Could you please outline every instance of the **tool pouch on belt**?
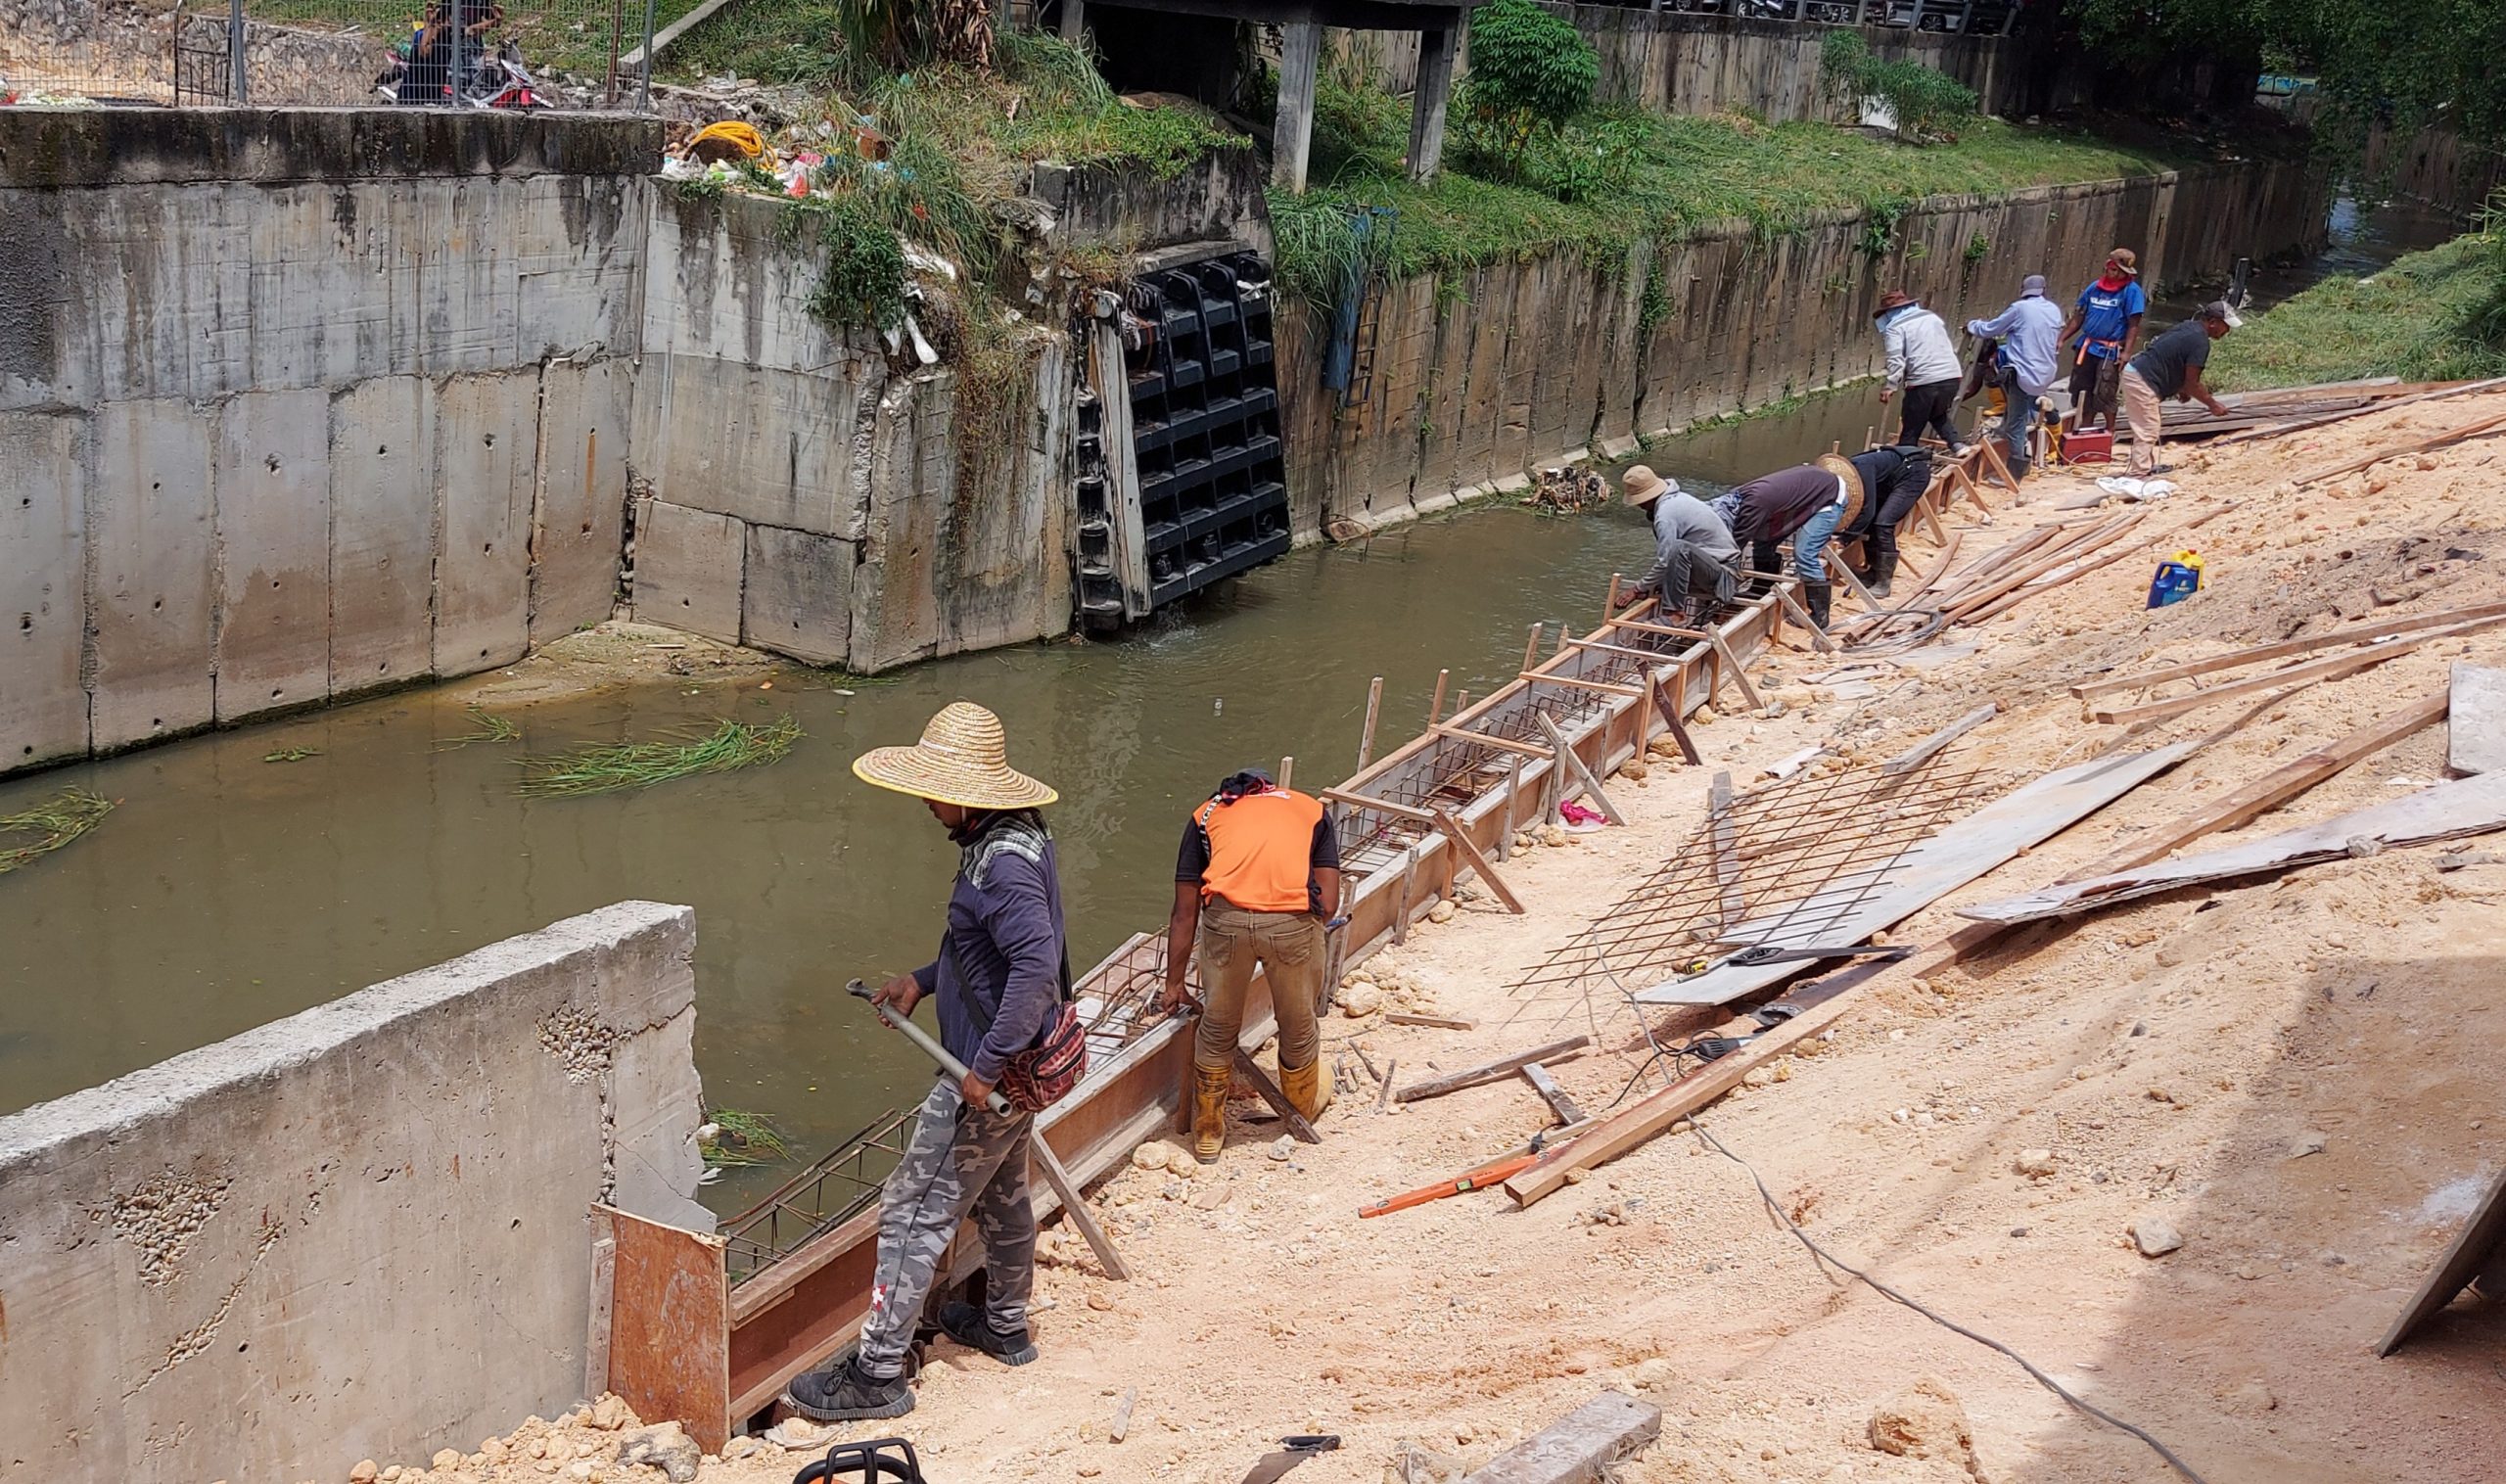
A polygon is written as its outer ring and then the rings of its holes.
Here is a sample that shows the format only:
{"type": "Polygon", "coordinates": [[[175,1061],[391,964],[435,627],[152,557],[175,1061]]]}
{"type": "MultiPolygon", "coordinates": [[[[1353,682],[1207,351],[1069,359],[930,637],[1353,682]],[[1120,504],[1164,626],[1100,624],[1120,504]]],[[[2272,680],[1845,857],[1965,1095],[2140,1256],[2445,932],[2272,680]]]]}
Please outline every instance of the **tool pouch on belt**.
{"type": "Polygon", "coordinates": [[[1007,1059],[997,1090],[1018,1110],[1029,1113],[1043,1112],[1068,1094],[1085,1075],[1088,1063],[1087,1033],[1078,1013],[1066,948],[1061,967],[1061,993],[1056,1011],[1034,1046],[1007,1059]]]}

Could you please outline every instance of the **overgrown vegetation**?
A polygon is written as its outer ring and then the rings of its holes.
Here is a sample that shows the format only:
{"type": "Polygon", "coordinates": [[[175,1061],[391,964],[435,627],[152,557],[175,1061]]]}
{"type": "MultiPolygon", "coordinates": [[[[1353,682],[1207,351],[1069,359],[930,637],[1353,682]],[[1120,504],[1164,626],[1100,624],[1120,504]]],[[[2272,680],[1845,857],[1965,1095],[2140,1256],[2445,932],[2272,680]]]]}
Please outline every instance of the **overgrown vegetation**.
{"type": "Polygon", "coordinates": [[[1915,143],[1955,142],[1959,131],[1979,116],[1980,105],[1976,92],[1944,73],[1915,61],[1882,58],[1872,52],[1859,30],[1835,27],[1826,32],[1821,49],[1822,83],[1846,104],[1859,108],[1868,100],[1877,100],[1888,113],[1900,137],[1915,143]]]}
{"type": "Polygon", "coordinates": [[[820,278],[808,303],[809,312],[835,329],[859,328],[883,332],[895,327],[904,319],[906,263],[896,228],[859,195],[791,207],[793,222],[814,222],[822,265],[820,278]]]}
{"type": "Polygon", "coordinates": [[[683,740],[583,746],[554,757],[525,760],[526,776],[517,791],[529,798],[577,797],[648,787],[673,779],[767,765],[782,759],[802,734],[798,721],[788,717],[756,725],[725,719],[707,735],[682,734],[683,740]]]}
{"type": "Polygon", "coordinates": [[[2489,229],[2397,260],[2368,280],[2331,280],[2280,303],[2217,345],[2208,374],[2210,385],[2228,391],[2384,376],[2414,382],[2506,376],[2506,216],[2492,209],[2489,229]]]}
{"type": "Polygon", "coordinates": [[[754,1167],[790,1158],[791,1148],[769,1118],[763,1114],[730,1108],[715,1108],[708,1114],[706,1122],[713,1136],[700,1141],[702,1162],[709,1168],[754,1167]]]}
{"type": "Polygon", "coordinates": [[[1531,0],[1492,0],[1469,15],[1468,25],[1470,71],[1458,90],[1457,162],[1493,179],[1517,179],[1535,140],[1553,143],[1567,122],[1590,106],[1599,77],[1598,57],[1573,25],[1531,0]]]}
{"type": "Polygon", "coordinates": [[[302,746],[290,746],[275,750],[265,755],[262,761],[266,764],[290,764],[320,756],[320,750],[302,746]]]}
{"type": "Polygon", "coordinates": [[[473,724],[475,730],[446,737],[439,745],[439,750],[452,750],[474,743],[498,744],[519,739],[522,734],[519,724],[506,717],[489,713],[475,703],[464,708],[464,714],[473,724]]]}
{"type": "Polygon", "coordinates": [[[1640,237],[1676,238],[1706,224],[1740,220],[1764,239],[1795,230],[1820,213],[1846,210],[1871,214],[1879,229],[1863,245],[1877,258],[1896,251],[1896,226],[1915,200],[1936,194],[2006,192],[2027,186],[2150,173],[2190,163],[2195,157],[2124,145],[2076,131],[2020,127],[1982,118],[1952,143],[1918,149],[1815,122],[1765,124],[1741,116],[1664,116],[1607,103],[1585,111],[1526,153],[1515,178],[1499,182],[1452,167],[1423,189],[1406,179],[1407,110],[1333,97],[1340,85],[1326,81],[1317,109],[1343,126],[1316,132],[1314,187],[1305,197],[1271,196],[1277,277],[1285,292],[1324,302],[1336,296],[1351,262],[1398,276],[1458,271],[1557,248],[1600,255],[1625,253],[1640,237]],[[1350,214],[1372,208],[1392,208],[1398,223],[1359,241],[1350,214]]]}
{"type": "Polygon", "coordinates": [[[18,812],[0,816],[0,873],[12,872],[46,855],[68,846],[103,820],[115,809],[115,803],[85,790],[72,787],[18,812]]]}

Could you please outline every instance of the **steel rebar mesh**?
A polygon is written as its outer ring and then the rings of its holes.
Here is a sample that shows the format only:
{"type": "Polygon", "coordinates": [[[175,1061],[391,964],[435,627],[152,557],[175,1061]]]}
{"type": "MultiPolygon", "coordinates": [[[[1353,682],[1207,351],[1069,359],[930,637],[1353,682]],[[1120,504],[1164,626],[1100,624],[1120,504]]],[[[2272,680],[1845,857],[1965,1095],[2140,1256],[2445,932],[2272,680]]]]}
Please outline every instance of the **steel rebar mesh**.
{"type": "Polygon", "coordinates": [[[727,1221],[721,1228],[730,1281],[737,1286],[814,1237],[868,1209],[877,1201],[881,1183],[902,1157],[907,1133],[917,1109],[890,1110],[752,1207],[727,1221]]]}
{"type": "Polygon", "coordinates": [[[1635,994],[1717,959],[1742,929],[1748,942],[1813,939],[1836,927],[1892,881],[1891,873],[1908,851],[1993,788],[1993,777],[1973,767],[1948,767],[1937,762],[1917,773],[1889,777],[1876,767],[1798,775],[1736,796],[1674,853],[1584,930],[1539,964],[1528,966],[1510,989],[1526,1002],[1515,1018],[1546,1007],[1559,1020],[1591,1010],[1595,997],[1625,1002],[1635,994]]]}

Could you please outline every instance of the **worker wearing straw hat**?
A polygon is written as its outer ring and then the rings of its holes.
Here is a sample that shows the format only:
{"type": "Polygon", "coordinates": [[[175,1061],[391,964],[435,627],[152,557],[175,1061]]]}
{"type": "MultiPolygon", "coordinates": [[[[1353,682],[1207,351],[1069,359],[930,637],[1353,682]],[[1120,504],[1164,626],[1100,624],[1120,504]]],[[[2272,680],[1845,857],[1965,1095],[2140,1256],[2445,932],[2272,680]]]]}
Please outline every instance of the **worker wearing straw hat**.
{"type": "Polygon", "coordinates": [[[1657,594],[1657,613],[1674,624],[1711,621],[1717,610],[1734,598],[1740,552],[1728,528],[1706,503],[1684,491],[1676,480],[1665,480],[1648,467],[1636,464],[1621,477],[1625,502],[1647,516],[1655,536],[1656,558],[1638,587],[1657,594]]]}
{"type": "Polygon", "coordinates": [[[840,1368],[797,1376],[784,1399],[803,1414],[824,1421],[891,1417],[911,1411],[915,1401],[903,1376],[904,1362],[944,1250],[969,1216],[985,1245],[986,1304],[946,1303],[936,1321],[950,1337],[1015,1367],[1038,1358],[1027,1325],[1036,1231],[1028,1185],[1030,1112],[994,1113],[985,1103],[1011,1059],[1030,1049],[1050,1027],[1070,984],[1053,847],[1038,810],[1057,799],[1053,789],[1008,766],[1002,723],[984,708],[960,700],[936,714],[915,745],[877,748],[855,760],[854,772],[867,783],[920,798],[961,851],[939,953],[932,963],[889,981],[873,997],[892,1014],[909,1016],[925,997],[936,997],[942,1043],[969,1071],[961,1081],[942,1076],[924,1102],[904,1157],[884,1184],[871,1306],[855,1356],[840,1368]]]}

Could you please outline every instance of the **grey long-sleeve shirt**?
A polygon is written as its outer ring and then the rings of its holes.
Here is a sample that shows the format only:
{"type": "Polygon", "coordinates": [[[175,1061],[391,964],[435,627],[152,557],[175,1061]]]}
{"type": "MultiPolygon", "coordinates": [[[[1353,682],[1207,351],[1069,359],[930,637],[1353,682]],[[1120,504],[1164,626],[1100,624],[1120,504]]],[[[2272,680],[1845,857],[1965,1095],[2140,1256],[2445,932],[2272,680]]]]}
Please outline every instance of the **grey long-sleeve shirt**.
{"type": "Polygon", "coordinates": [[[1674,603],[1682,602],[1693,589],[1692,561],[1698,556],[1732,567],[1737,565],[1740,552],[1729,530],[1708,504],[1682,490],[1665,494],[1653,504],[1650,519],[1657,545],[1656,561],[1641,585],[1660,590],[1674,603]]]}
{"type": "Polygon", "coordinates": [[[1937,315],[1917,305],[1905,305],[1883,317],[1880,328],[1885,355],[1885,385],[1889,390],[1960,379],[1964,370],[1945,324],[1937,315]]]}
{"type": "Polygon", "coordinates": [[[1059,1004],[1065,959],[1064,931],[1052,843],[1028,817],[1016,812],[997,815],[961,847],[960,866],[949,904],[941,955],[912,975],[924,991],[937,997],[942,1044],[984,1081],[997,1084],[1008,1059],[1034,1046],[1059,1004]]]}

